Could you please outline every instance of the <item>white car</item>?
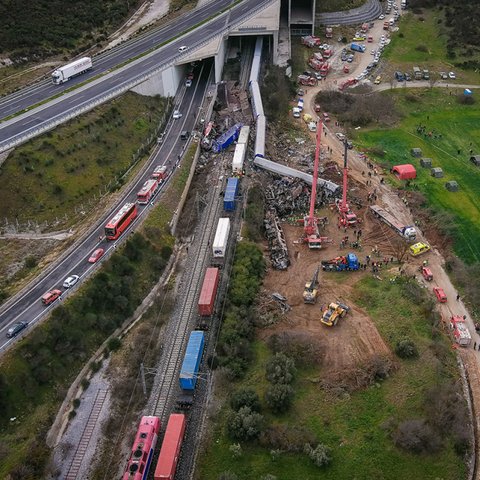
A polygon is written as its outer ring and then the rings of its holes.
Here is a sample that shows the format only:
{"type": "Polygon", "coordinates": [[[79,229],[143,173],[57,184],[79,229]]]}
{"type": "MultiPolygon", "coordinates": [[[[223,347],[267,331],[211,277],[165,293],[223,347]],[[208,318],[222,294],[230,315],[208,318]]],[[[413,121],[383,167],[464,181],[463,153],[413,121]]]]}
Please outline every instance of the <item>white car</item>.
{"type": "Polygon", "coordinates": [[[448,74],[445,72],[439,72],[440,78],[444,80],[448,79],[448,74]]]}
{"type": "Polygon", "coordinates": [[[383,15],[382,13],[378,18],[381,20],[383,20],[385,17],[384,13],[383,15]]]}
{"type": "Polygon", "coordinates": [[[68,289],[69,288],[73,287],[78,281],[80,277],[77,275],[72,275],[68,277],[64,280],[63,287],[68,289]]]}
{"type": "Polygon", "coordinates": [[[372,49],[371,51],[371,55],[375,55],[377,52],[377,50],[376,49],[372,49]]]}
{"type": "Polygon", "coordinates": [[[344,141],[345,137],[346,136],[342,133],[338,132],[335,134],[337,138],[341,141],[344,141]]]}
{"type": "Polygon", "coordinates": [[[187,87],[191,87],[192,83],[192,80],[188,79],[187,79],[185,83],[186,88],[187,87]]]}
{"type": "Polygon", "coordinates": [[[182,113],[178,110],[175,110],[173,113],[173,119],[178,119],[182,117],[182,113]]]}
{"type": "Polygon", "coordinates": [[[451,79],[456,79],[456,74],[453,72],[449,72],[448,77],[451,79]]]}
{"type": "Polygon", "coordinates": [[[178,51],[181,53],[186,51],[188,47],[186,46],[182,46],[180,47],[179,47],[178,51]]]}

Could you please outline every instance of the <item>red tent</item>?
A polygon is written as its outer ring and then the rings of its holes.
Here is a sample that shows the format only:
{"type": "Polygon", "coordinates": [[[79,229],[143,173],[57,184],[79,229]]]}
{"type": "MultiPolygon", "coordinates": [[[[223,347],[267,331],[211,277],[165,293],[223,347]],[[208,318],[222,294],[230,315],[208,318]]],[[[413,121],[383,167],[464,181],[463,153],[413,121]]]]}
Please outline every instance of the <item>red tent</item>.
{"type": "Polygon", "coordinates": [[[405,164],[403,165],[398,165],[393,167],[392,169],[392,173],[393,173],[401,180],[405,180],[412,179],[416,178],[416,171],[413,165],[409,164],[405,164]]]}

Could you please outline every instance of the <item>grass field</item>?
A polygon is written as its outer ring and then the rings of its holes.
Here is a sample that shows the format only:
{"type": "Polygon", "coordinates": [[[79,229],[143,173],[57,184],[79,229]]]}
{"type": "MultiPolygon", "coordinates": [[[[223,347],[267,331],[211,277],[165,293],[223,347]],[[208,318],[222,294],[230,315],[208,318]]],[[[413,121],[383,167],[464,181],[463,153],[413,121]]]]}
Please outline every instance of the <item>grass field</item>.
{"type": "MultiPolygon", "coordinates": [[[[402,14],[399,31],[392,34],[390,44],[385,50],[383,57],[392,65],[392,70],[412,71],[413,67],[427,68],[435,75],[442,71],[448,72],[452,70],[456,71],[457,79],[451,83],[457,83],[480,84],[480,74],[473,71],[462,71],[454,67],[452,61],[447,58],[446,52],[447,36],[440,27],[439,21],[443,22],[444,16],[442,12],[435,9],[424,11],[422,15],[415,15],[411,13],[402,14]]],[[[455,61],[464,60],[461,58],[456,58],[455,61]]]]}
{"type": "Polygon", "coordinates": [[[0,185],[0,218],[23,223],[33,221],[45,225],[45,230],[69,227],[79,220],[80,214],[98,205],[99,196],[115,188],[116,182],[129,168],[139,148],[154,131],[166,109],[166,100],[159,97],[148,97],[128,93],[119,99],[98,108],[50,132],[43,135],[16,149],[7,159],[0,169],[1,180],[0,185]]]}
{"type": "MultiPolygon", "coordinates": [[[[224,407],[215,417],[208,444],[200,461],[199,478],[216,480],[223,471],[235,472],[239,480],[259,479],[268,474],[274,475],[279,480],[290,480],[296,478],[307,480],[325,479],[388,480],[432,479],[455,480],[465,477],[465,468],[461,458],[454,453],[451,443],[447,440],[442,451],[436,454],[416,455],[405,452],[395,447],[389,436],[388,424],[424,416],[425,392],[448,377],[457,377],[455,360],[444,337],[432,341],[432,330],[422,311],[405,293],[404,287],[388,282],[379,282],[369,277],[360,281],[356,286],[357,302],[367,310],[387,343],[393,348],[398,339],[407,335],[413,340],[419,349],[418,360],[398,360],[398,369],[388,380],[340,398],[328,394],[318,386],[317,380],[328,367],[301,369],[294,385],[295,397],[293,408],[289,413],[274,417],[263,407],[262,413],[269,424],[304,427],[314,434],[317,439],[332,449],[333,463],[325,469],[318,469],[304,454],[283,452],[274,460],[269,449],[254,442],[241,443],[243,454],[235,459],[228,448],[234,443],[224,432],[228,408],[224,407]],[[446,353],[440,361],[434,353],[433,344],[446,353]],[[394,310],[390,309],[393,304],[398,307],[394,310]]],[[[270,354],[264,343],[255,341],[255,361],[241,385],[254,388],[262,398],[266,385],[265,364],[270,354]]],[[[223,393],[232,392],[232,384],[227,384],[223,393]]]]}
{"type": "MultiPolygon", "coordinates": [[[[428,199],[430,206],[450,212],[455,217],[454,250],[465,262],[480,261],[480,168],[473,165],[469,160],[469,150],[480,154],[480,108],[478,102],[473,105],[462,105],[456,102],[456,95],[449,95],[449,89],[428,89],[423,91],[412,90],[393,93],[400,109],[404,114],[404,118],[397,127],[389,130],[378,129],[366,131],[358,134],[358,139],[361,146],[367,148],[379,145],[386,153],[384,157],[376,159],[387,166],[411,162],[417,169],[417,179],[414,184],[428,199]],[[430,170],[421,168],[419,160],[412,157],[409,152],[412,147],[421,147],[424,157],[433,158],[433,167],[441,167],[444,172],[444,178],[436,179],[430,176],[430,170]],[[457,180],[461,189],[455,193],[448,192],[444,185],[447,180],[457,180]],[[436,138],[417,133],[416,128],[418,124],[426,125],[428,132],[433,132],[442,138],[436,138]]],[[[480,95],[480,91],[475,91],[474,96],[480,95]]]]}

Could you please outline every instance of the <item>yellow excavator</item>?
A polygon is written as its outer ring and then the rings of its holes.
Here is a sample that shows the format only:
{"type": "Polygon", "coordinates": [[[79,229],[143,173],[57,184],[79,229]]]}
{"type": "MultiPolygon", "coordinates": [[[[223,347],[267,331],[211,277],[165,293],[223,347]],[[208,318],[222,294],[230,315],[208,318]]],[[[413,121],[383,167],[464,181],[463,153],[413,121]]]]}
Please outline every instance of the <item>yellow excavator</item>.
{"type": "Polygon", "coordinates": [[[318,266],[311,280],[305,284],[305,288],[303,294],[303,299],[305,304],[315,304],[317,299],[318,291],[318,277],[320,266],[318,266]]]}

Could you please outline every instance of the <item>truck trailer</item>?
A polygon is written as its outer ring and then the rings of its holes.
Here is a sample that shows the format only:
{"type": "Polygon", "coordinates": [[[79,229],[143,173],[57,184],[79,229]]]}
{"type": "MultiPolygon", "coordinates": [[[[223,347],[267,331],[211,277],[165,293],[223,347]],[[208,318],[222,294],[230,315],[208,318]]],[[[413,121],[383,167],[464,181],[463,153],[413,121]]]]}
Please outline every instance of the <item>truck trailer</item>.
{"type": "Polygon", "coordinates": [[[236,145],[232,162],[232,170],[234,174],[243,174],[243,167],[246,154],[247,146],[245,143],[238,143],[236,145]]]}
{"type": "Polygon", "coordinates": [[[357,256],[353,253],[349,253],[345,256],[340,256],[330,260],[322,261],[321,263],[323,271],[355,271],[359,270],[360,266],[357,256]]]}
{"type": "Polygon", "coordinates": [[[224,211],[234,211],[236,206],[236,198],[238,194],[239,182],[239,178],[230,178],[227,180],[227,184],[224,195],[224,211]]]}
{"type": "Polygon", "coordinates": [[[230,219],[225,217],[219,219],[214,239],[213,246],[213,257],[218,259],[222,259],[225,257],[228,241],[230,230],[230,219]]]}
{"type": "Polygon", "coordinates": [[[245,144],[245,146],[248,142],[250,130],[250,127],[247,125],[245,125],[241,128],[240,133],[237,142],[237,144],[245,144]]]}
{"type": "Polygon", "coordinates": [[[74,77],[83,73],[93,68],[92,59],[89,57],[83,57],[57,69],[52,73],[52,82],[57,85],[61,84],[69,80],[74,77]]]}
{"type": "Polygon", "coordinates": [[[204,345],[204,338],[205,336],[203,331],[193,330],[190,335],[182,365],[179,378],[180,387],[185,391],[189,391],[192,392],[195,388],[198,373],[202,357],[204,345]]]}
{"type": "Polygon", "coordinates": [[[206,269],[198,303],[198,312],[200,316],[211,316],[214,311],[214,306],[219,280],[219,268],[210,267],[206,269]]]}
{"type": "Polygon", "coordinates": [[[377,205],[371,205],[370,209],[374,215],[396,231],[400,235],[404,238],[410,241],[416,241],[416,231],[414,227],[410,225],[404,225],[400,222],[392,215],[384,209],[377,205]]]}

